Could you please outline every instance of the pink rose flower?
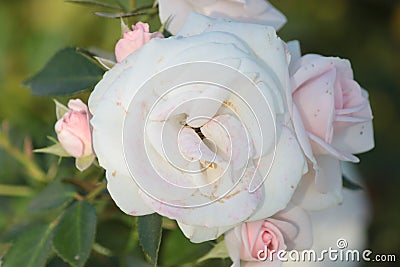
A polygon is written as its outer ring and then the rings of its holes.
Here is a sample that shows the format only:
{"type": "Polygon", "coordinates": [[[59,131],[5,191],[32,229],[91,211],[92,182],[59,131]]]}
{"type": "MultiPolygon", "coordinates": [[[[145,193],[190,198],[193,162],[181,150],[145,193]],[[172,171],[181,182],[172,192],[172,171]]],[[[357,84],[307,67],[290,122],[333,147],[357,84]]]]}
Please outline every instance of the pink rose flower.
{"type": "Polygon", "coordinates": [[[127,56],[143,46],[145,44],[153,38],[163,38],[164,36],[159,32],[149,33],[149,26],[147,23],[137,22],[136,25],[132,25],[132,31],[126,30],[124,34],[123,38],[118,41],[115,47],[115,54],[117,62],[120,62],[127,57],[127,56]]]}
{"type": "MultiPolygon", "coordinates": [[[[341,161],[359,162],[355,154],[367,151],[374,147],[372,119],[372,113],[368,98],[368,93],[354,80],[350,62],[336,57],[325,57],[318,55],[306,55],[301,57],[299,43],[295,41],[287,44],[291,56],[290,71],[292,90],[292,102],[288,103],[292,110],[292,120],[298,140],[305,154],[309,160],[309,172],[303,176],[292,199],[293,203],[309,210],[320,210],[337,204],[342,201],[342,182],[341,161]]],[[[287,99],[291,101],[290,94],[287,99]]]]}
{"type": "Polygon", "coordinates": [[[311,222],[308,214],[303,209],[293,206],[278,213],[272,217],[262,220],[251,222],[246,222],[238,226],[225,234],[225,240],[229,254],[233,261],[232,267],[237,267],[244,266],[248,267],[267,266],[281,266],[279,251],[283,251],[287,249],[291,250],[296,249],[300,250],[309,248],[312,244],[312,231],[311,222]]]}
{"type": "Polygon", "coordinates": [[[68,101],[68,106],[69,110],[56,122],[55,126],[55,130],[59,141],[65,150],[72,156],[76,158],[84,157],[93,154],[92,147],[90,126],[89,125],[89,114],[87,106],[79,99],[77,99],[68,101]]]}
{"type": "Polygon", "coordinates": [[[368,99],[368,95],[353,78],[353,74],[349,60],[332,57],[325,57],[318,55],[305,55],[300,60],[298,70],[291,76],[293,101],[299,114],[311,144],[312,151],[314,155],[321,155],[328,154],[333,156],[340,160],[358,162],[358,158],[351,154],[364,152],[371,149],[374,145],[373,140],[372,121],[372,113],[368,99]]]}

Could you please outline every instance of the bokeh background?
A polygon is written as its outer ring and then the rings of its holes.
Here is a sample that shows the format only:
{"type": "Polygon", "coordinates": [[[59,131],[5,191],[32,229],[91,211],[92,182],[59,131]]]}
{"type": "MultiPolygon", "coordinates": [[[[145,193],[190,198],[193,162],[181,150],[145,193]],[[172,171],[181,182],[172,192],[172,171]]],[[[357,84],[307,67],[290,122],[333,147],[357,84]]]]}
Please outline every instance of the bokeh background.
{"type": "MultiPolygon", "coordinates": [[[[400,2],[395,0],[271,0],[271,2],[287,16],[288,22],[280,32],[280,36],[287,41],[295,39],[300,40],[303,53],[314,53],[339,56],[351,60],[356,80],[369,91],[371,105],[373,109],[376,147],[373,151],[360,155],[361,162],[358,166],[363,177],[370,200],[372,212],[372,220],[369,225],[367,236],[369,248],[377,253],[397,254],[398,263],[379,263],[379,266],[397,266],[400,259],[400,63],[400,2]]],[[[46,137],[48,135],[55,136],[53,128],[55,120],[54,105],[51,98],[31,96],[29,89],[21,85],[22,81],[40,70],[51,56],[58,50],[67,46],[77,46],[111,52],[120,35],[120,20],[102,18],[92,15],[93,9],[63,2],[62,0],[26,0],[22,1],[0,0],[0,121],[2,132],[8,132],[13,146],[21,150],[27,158],[34,157],[43,170],[47,170],[57,162],[57,158],[31,154],[31,147],[42,147],[50,144],[46,137]]],[[[17,159],[18,155],[0,138],[0,185],[30,185],[26,167],[17,159]]],[[[6,190],[0,190],[0,237],[15,221],[24,221],[29,196],[9,197],[6,190]]],[[[68,98],[57,98],[65,103],[68,98]]],[[[21,192],[21,195],[29,195],[29,192],[21,192]]]]}

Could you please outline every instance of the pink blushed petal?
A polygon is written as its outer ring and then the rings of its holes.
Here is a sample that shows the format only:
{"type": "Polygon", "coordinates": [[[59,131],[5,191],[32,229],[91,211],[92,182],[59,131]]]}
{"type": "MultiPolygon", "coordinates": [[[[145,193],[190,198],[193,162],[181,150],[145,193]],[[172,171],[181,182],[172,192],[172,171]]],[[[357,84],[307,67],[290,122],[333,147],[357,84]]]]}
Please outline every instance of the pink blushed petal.
{"type": "Polygon", "coordinates": [[[68,103],[68,108],[74,111],[81,112],[83,112],[88,113],[88,109],[87,105],[80,100],[81,99],[70,99],[68,103]]]}
{"type": "Polygon", "coordinates": [[[334,95],[334,81],[336,77],[336,71],[332,69],[317,78],[306,82],[293,94],[293,100],[300,114],[306,130],[324,140],[325,142],[330,143],[332,139],[333,131],[333,121],[335,112],[334,95]]]}
{"type": "Polygon", "coordinates": [[[121,62],[124,59],[130,54],[137,49],[138,49],[138,45],[134,42],[130,40],[124,39],[122,39],[118,41],[115,48],[115,54],[117,62],[121,62]]]}
{"type": "Polygon", "coordinates": [[[299,207],[289,204],[287,208],[273,216],[270,220],[281,230],[285,239],[285,243],[289,250],[296,249],[296,250],[309,249],[311,246],[313,241],[312,226],[311,220],[309,214],[303,209],[299,207]]]}
{"type": "Polygon", "coordinates": [[[334,146],[341,151],[346,151],[349,153],[362,153],[371,150],[374,146],[374,142],[373,125],[371,120],[366,122],[360,123],[343,128],[337,131],[334,137],[332,144],[334,146]]]}
{"type": "Polygon", "coordinates": [[[81,139],[71,132],[67,130],[63,129],[62,131],[58,132],[57,133],[57,137],[60,142],[66,151],[72,156],[76,158],[83,156],[84,146],[84,145],[81,139]]]}
{"type": "Polygon", "coordinates": [[[330,154],[340,160],[353,162],[355,163],[359,162],[359,159],[350,153],[349,153],[345,151],[339,151],[332,146],[328,144],[322,140],[318,137],[308,132],[309,138],[315,143],[311,145],[314,145],[319,147],[313,150],[319,150],[321,152],[317,154],[330,154]]]}
{"type": "Polygon", "coordinates": [[[302,85],[310,80],[320,76],[327,72],[331,71],[334,67],[334,59],[328,60],[318,55],[309,54],[304,56],[300,59],[301,65],[297,70],[291,77],[291,81],[293,93],[295,93],[302,85]]]}

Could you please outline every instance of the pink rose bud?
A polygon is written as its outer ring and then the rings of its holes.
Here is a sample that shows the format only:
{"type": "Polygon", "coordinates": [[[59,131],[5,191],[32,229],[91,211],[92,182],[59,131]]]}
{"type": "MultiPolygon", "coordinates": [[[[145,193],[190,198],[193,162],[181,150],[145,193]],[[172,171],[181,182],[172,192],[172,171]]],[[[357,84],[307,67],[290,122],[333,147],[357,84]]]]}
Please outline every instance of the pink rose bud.
{"type": "Polygon", "coordinates": [[[287,249],[292,250],[292,249],[301,250],[310,248],[312,244],[312,231],[311,222],[308,213],[304,210],[295,206],[291,206],[269,218],[262,220],[251,222],[246,222],[236,227],[225,234],[225,242],[230,256],[234,264],[231,266],[241,266],[240,261],[245,266],[282,266],[278,253],[287,249]]]}
{"type": "Polygon", "coordinates": [[[311,141],[312,150],[315,155],[330,154],[341,160],[355,161],[359,160],[351,154],[365,152],[373,147],[372,113],[368,99],[368,95],[353,78],[353,72],[349,61],[343,59],[332,57],[325,57],[318,55],[305,55],[300,60],[299,67],[292,76],[293,96],[293,101],[298,111],[305,129],[311,141]]]}
{"type": "Polygon", "coordinates": [[[117,62],[120,62],[127,57],[127,56],[143,46],[145,44],[153,38],[163,38],[164,36],[159,32],[149,33],[149,26],[147,23],[137,22],[136,25],[132,25],[132,31],[126,30],[124,34],[123,38],[118,41],[115,47],[115,54],[117,62]]]}
{"type": "Polygon", "coordinates": [[[79,99],[78,99],[68,101],[68,106],[69,110],[56,122],[55,126],[55,130],[59,141],[65,150],[73,157],[78,158],[91,155],[93,153],[92,149],[91,138],[91,133],[89,123],[89,114],[87,106],[79,99]]]}

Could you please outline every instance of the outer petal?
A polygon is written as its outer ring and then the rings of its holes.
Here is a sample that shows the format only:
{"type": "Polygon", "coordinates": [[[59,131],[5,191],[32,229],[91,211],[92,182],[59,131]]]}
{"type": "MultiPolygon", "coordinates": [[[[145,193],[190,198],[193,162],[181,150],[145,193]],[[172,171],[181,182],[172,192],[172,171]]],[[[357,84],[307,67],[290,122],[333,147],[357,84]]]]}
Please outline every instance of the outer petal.
{"type": "Polygon", "coordinates": [[[173,34],[177,34],[178,32],[184,24],[186,19],[188,15],[193,9],[190,4],[183,0],[158,0],[159,10],[159,14],[161,22],[164,23],[169,20],[167,27],[168,31],[173,34]]]}
{"type": "MultiPolygon", "coordinates": [[[[83,156],[84,146],[82,140],[73,133],[66,129],[62,129],[61,131],[57,132],[57,137],[60,142],[66,151],[72,156],[76,158],[83,156]]],[[[62,123],[62,119],[56,123],[56,128],[59,123],[62,123]]]]}
{"type": "MultiPolygon", "coordinates": [[[[189,225],[209,227],[209,228],[218,227],[226,227],[234,225],[246,220],[257,208],[263,197],[261,189],[252,193],[248,192],[246,187],[254,173],[251,168],[246,171],[244,178],[236,184],[231,180],[231,173],[225,173],[225,176],[220,178],[224,183],[218,189],[217,196],[223,196],[219,199],[215,199],[212,195],[205,195],[200,192],[190,196],[190,203],[204,203],[202,205],[190,207],[176,207],[159,202],[157,202],[150,198],[145,199],[146,203],[154,208],[155,212],[173,219],[178,219],[181,223],[189,225]],[[226,191],[230,189],[232,191],[226,191]]],[[[189,203],[186,200],[182,204],[189,203]]]]}
{"type": "Polygon", "coordinates": [[[290,55],[290,67],[289,65],[290,76],[293,76],[296,71],[301,67],[300,62],[301,64],[301,52],[300,45],[299,41],[295,40],[287,42],[287,48],[290,55]]]}
{"type": "Polygon", "coordinates": [[[258,165],[263,166],[269,166],[272,161],[272,166],[270,170],[263,168],[260,169],[262,177],[265,177],[264,186],[265,198],[257,212],[250,217],[249,221],[254,221],[266,218],[285,208],[290,200],[301,177],[307,170],[306,162],[300,147],[297,142],[295,137],[291,134],[290,130],[284,127],[281,136],[277,145],[275,158],[267,157],[262,158],[258,165]]]}
{"type": "Polygon", "coordinates": [[[139,216],[153,213],[154,211],[145,203],[140,195],[140,190],[135,183],[131,177],[124,175],[119,175],[116,171],[111,173],[108,171],[106,172],[108,182],[107,187],[110,194],[116,204],[121,210],[127,214],[135,216],[139,216]]]}
{"type": "MultiPolygon", "coordinates": [[[[372,120],[368,120],[368,121],[360,123],[355,124],[351,126],[346,124],[347,127],[341,127],[336,130],[332,144],[336,148],[341,151],[347,151],[354,154],[365,152],[373,148],[374,146],[374,140],[372,120]]],[[[362,111],[364,116],[372,118],[372,114],[371,109],[368,102],[368,106],[362,111]]],[[[364,90],[362,90],[362,94],[366,100],[368,97],[368,93],[364,90]]]]}
{"type": "Polygon", "coordinates": [[[88,113],[88,107],[79,99],[70,99],[68,103],[68,108],[72,109],[74,111],[88,113]]]}
{"type": "Polygon", "coordinates": [[[233,267],[239,267],[241,266],[240,261],[240,253],[242,245],[242,243],[241,226],[238,226],[229,231],[224,235],[225,243],[227,247],[229,255],[233,262],[234,263],[230,266],[233,267]]]}
{"type": "Polygon", "coordinates": [[[233,226],[221,227],[204,227],[187,225],[182,223],[178,221],[178,224],[180,228],[186,237],[190,239],[193,243],[199,243],[207,241],[216,239],[221,235],[230,229],[234,227],[233,226]]]}
{"type": "MultiPolygon", "coordinates": [[[[297,108],[303,119],[304,126],[307,131],[317,136],[326,142],[331,144],[333,133],[333,124],[335,112],[334,91],[334,82],[336,78],[336,72],[334,67],[320,76],[316,79],[307,82],[298,87],[293,96],[293,101],[297,107],[297,108]],[[314,100],[318,99],[318,101],[314,100]]],[[[294,77],[298,78],[296,74],[294,77]]]]}
{"type": "Polygon", "coordinates": [[[259,0],[233,1],[229,0],[218,1],[212,0],[214,1],[170,0],[159,0],[160,19],[164,23],[169,18],[171,18],[166,28],[173,34],[177,34],[184,24],[188,17],[191,11],[194,11],[207,16],[215,18],[222,18],[231,19],[242,22],[254,23],[271,26],[278,30],[280,28],[285,24],[286,20],[283,14],[276,9],[269,3],[267,1],[259,0]]]}
{"type": "Polygon", "coordinates": [[[312,228],[311,221],[309,214],[301,208],[291,205],[289,205],[286,209],[273,216],[274,223],[280,228],[283,234],[285,239],[285,243],[289,250],[296,249],[298,250],[307,249],[311,247],[313,240],[312,228]],[[294,235],[290,236],[292,226],[296,227],[296,231],[294,235]],[[283,222],[289,223],[289,225],[282,223],[283,222]]]}
{"type": "Polygon", "coordinates": [[[315,170],[310,170],[307,174],[303,176],[292,199],[293,203],[307,210],[319,210],[342,203],[342,178],[338,159],[328,156],[322,156],[324,159],[317,159],[320,166],[318,174],[317,175],[315,170]]]}

